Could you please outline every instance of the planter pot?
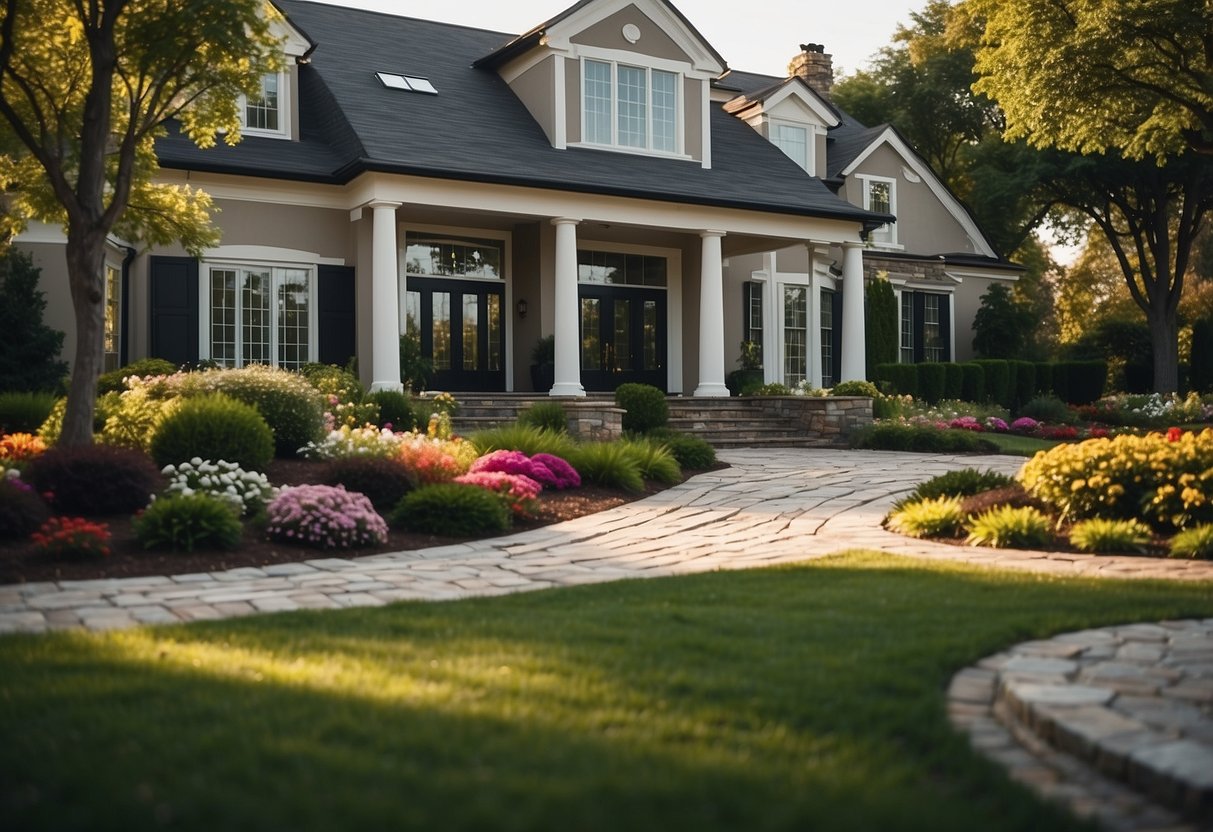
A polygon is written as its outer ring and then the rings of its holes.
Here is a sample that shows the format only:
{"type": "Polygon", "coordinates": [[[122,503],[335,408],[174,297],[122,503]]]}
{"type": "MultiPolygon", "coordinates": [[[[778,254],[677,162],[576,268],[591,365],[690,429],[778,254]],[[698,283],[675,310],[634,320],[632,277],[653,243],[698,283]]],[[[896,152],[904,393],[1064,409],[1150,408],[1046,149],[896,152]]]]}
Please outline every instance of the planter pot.
{"type": "Polygon", "coordinates": [[[529,366],[533,391],[537,393],[548,393],[554,384],[554,365],[550,364],[537,365],[533,364],[529,366]]]}

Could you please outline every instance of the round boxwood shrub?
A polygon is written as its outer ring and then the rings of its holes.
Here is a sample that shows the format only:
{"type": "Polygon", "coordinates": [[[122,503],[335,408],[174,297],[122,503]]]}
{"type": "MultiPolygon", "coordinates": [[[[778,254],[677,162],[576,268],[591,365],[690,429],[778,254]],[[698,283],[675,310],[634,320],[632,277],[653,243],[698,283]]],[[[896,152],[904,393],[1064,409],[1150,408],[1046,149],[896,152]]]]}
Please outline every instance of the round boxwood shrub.
{"type": "Polygon", "coordinates": [[[160,466],[173,465],[193,459],[219,459],[236,463],[244,470],[263,471],[274,455],[274,441],[272,432],[256,408],[221,394],[209,394],[185,400],[177,410],[164,420],[151,442],[151,454],[160,466]]]}
{"type": "Polygon", "coordinates": [[[448,536],[471,536],[502,532],[508,529],[511,521],[511,512],[506,502],[496,493],[477,486],[457,483],[442,483],[422,487],[406,495],[392,512],[389,518],[392,526],[410,531],[448,536]]]}
{"type": "Polygon", "coordinates": [[[190,552],[197,548],[215,548],[229,550],[238,547],[242,537],[242,527],[239,517],[239,510],[229,503],[209,494],[208,493],[177,494],[155,501],[134,520],[133,527],[137,540],[146,548],[161,548],[190,552]]]}
{"type": "Polygon", "coordinates": [[[835,385],[830,391],[830,396],[862,396],[877,399],[881,394],[874,383],[860,380],[852,380],[850,381],[845,381],[835,385]]]}
{"type": "Polygon", "coordinates": [[[625,431],[644,432],[667,425],[669,410],[665,395],[661,390],[651,385],[630,383],[619,386],[616,391],[615,400],[617,405],[626,411],[622,419],[622,426],[625,431]]]}
{"type": "Polygon", "coordinates": [[[280,457],[292,457],[309,442],[318,441],[324,433],[324,397],[302,375],[266,366],[255,365],[239,369],[218,370],[202,373],[197,383],[202,389],[221,393],[255,407],[272,430],[276,455],[280,457]]]}
{"type": "Polygon", "coordinates": [[[65,448],[54,447],[30,462],[22,477],[42,495],[50,494],[49,501],[58,512],[66,514],[95,515],[130,514],[146,506],[163,481],[159,471],[146,454],[139,450],[101,445],[65,448]]]}
{"type": "Polygon", "coordinates": [[[411,470],[397,459],[378,456],[360,456],[339,457],[327,463],[320,477],[322,483],[333,486],[342,485],[348,491],[364,494],[376,509],[382,511],[395,506],[403,497],[417,486],[416,478],[411,470]]]}
{"type": "Polygon", "coordinates": [[[369,394],[365,397],[366,401],[376,403],[379,407],[378,427],[382,428],[389,424],[394,431],[408,431],[414,429],[416,425],[415,415],[408,398],[403,392],[392,390],[381,390],[369,394]]]}
{"type": "Polygon", "coordinates": [[[49,509],[32,487],[20,481],[0,477],[0,539],[19,539],[27,536],[38,529],[50,516],[49,509]]]}
{"type": "Polygon", "coordinates": [[[148,376],[171,375],[177,371],[178,367],[165,359],[157,358],[146,358],[137,360],[117,369],[105,373],[99,376],[97,384],[97,394],[101,395],[111,392],[123,392],[126,388],[123,380],[130,376],[136,376],[143,377],[148,376]]]}

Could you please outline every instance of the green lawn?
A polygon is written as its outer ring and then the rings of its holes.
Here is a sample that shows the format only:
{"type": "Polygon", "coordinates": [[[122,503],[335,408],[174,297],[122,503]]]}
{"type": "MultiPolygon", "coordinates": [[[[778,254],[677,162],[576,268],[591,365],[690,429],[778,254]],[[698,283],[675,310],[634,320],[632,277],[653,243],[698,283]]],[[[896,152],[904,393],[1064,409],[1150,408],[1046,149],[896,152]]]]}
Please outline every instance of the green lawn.
{"type": "Polygon", "coordinates": [[[946,722],[943,692],[953,672],[1009,644],[1064,631],[1131,621],[1213,615],[1213,585],[1049,579],[858,553],[795,567],[611,584],[453,603],[409,603],[378,609],[276,615],[161,629],[0,639],[0,816],[8,829],[178,829],[661,830],[1052,830],[1089,828],[1035,799],[970,750],[946,722]]]}
{"type": "Polygon", "coordinates": [[[997,445],[1000,453],[1011,455],[1030,457],[1043,450],[1048,450],[1061,443],[1057,440],[1049,440],[1017,435],[988,432],[981,434],[983,439],[987,439],[997,445]]]}

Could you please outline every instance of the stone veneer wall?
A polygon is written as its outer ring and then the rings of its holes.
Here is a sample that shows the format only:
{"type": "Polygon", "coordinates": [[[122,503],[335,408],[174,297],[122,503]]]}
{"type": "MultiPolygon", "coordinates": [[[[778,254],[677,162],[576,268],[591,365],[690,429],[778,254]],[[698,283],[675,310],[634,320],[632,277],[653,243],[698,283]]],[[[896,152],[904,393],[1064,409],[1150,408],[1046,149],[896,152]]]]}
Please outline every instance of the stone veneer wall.
{"type": "Polygon", "coordinates": [[[573,400],[558,398],[567,415],[569,435],[581,441],[607,441],[622,438],[622,419],[625,411],[617,406],[610,400],[573,400]]]}
{"type": "Polygon", "coordinates": [[[865,397],[845,397],[775,396],[771,397],[759,397],[752,399],[758,407],[767,412],[793,421],[810,436],[837,441],[843,440],[854,431],[873,424],[872,399],[865,397]]]}
{"type": "Polygon", "coordinates": [[[865,251],[863,261],[865,279],[870,280],[883,273],[890,278],[907,280],[917,284],[938,283],[942,285],[956,285],[946,277],[942,261],[883,258],[870,251],[865,251]]]}

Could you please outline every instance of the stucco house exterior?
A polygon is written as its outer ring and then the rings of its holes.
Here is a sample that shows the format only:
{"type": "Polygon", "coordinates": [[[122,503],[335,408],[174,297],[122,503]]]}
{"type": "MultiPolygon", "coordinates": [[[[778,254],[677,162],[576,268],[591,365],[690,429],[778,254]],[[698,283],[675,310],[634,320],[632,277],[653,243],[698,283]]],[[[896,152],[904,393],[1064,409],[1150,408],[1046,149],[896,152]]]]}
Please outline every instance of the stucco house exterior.
{"type": "MultiPolygon", "coordinates": [[[[966,358],[971,318],[991,281],[1016,279],[1017,268],[998,259],[964,208],[893,129],[861,126],[829,101],[829,55],[811,43],[795,57],[788,79],[735,72],[674,6],[663,0],[584,0],[520,36],[296,0],[277,0],[287,67],[264,79],[261,99],[244,102],[246,134],[240,145],[200,149],[173,131],[157,145],[164,180],[203,188],[215,198],[223,243],[196,259],[173,247],[136,252],[114,239],[105,265],[107,366],[151,355],[177,362],[268,363],[291,368],[313,360],[343,364],[356,355],[362,380],[372,389],[399,388],[399,337],[410,332],[436,367],[432,388],[456,391],[530,391],[529,352],[541,336],[555,336],[555,381],[550,394],[578,396],[641,380],[675,394],[722,396],[742,339],[762,343],[767,380],[822,385],[864,376],[863,281],[882,275],[893,281],[903,310],[903,361],[966,358]]],[[[61,230],[34,225],[16,240],[42,267],[48,323],[67,332],[66,356],[74,338],[61,230]]]]}

